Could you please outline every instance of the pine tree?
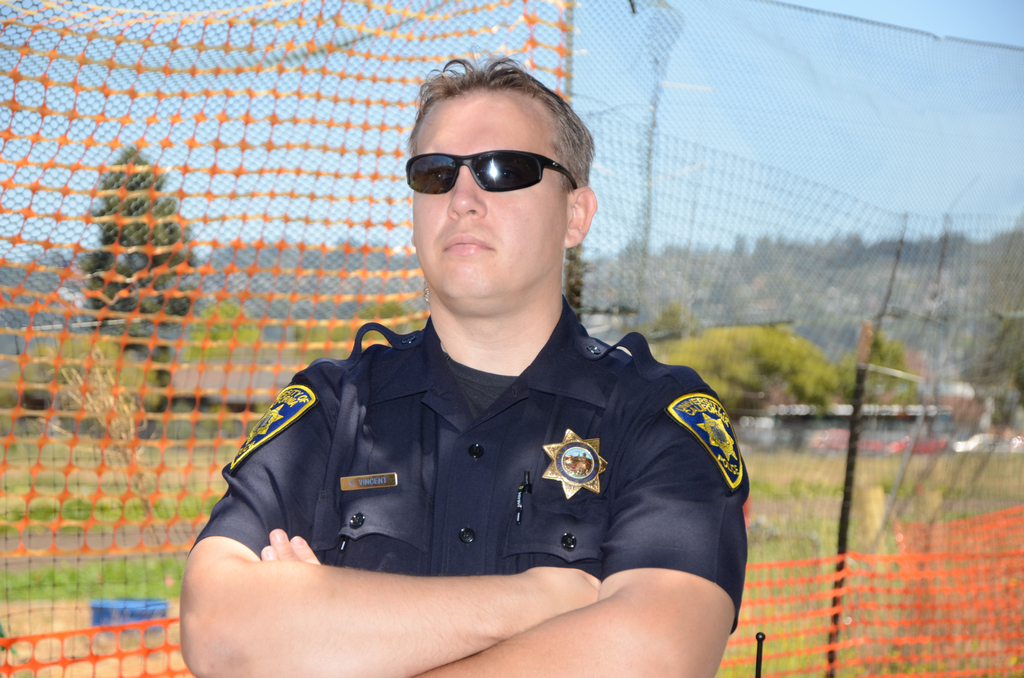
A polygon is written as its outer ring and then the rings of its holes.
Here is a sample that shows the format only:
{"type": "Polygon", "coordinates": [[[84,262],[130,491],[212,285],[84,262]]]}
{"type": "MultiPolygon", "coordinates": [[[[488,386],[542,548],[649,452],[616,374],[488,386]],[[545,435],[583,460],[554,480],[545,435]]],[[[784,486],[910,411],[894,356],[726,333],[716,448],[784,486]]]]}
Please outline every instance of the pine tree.
{"type": "Polygon", "coordinates": [[[182,317],[190,311],[191,301],[178,286],[179,275],[188,272],[195,263],[195,254],[189,250],[190,233],[187,227],[183,229],[176,217],[180,203],[175,196],[162,195],[168,177],[160,175],[134,145],[121,150],[112,165],[113,169],[101,174],[96,189],[101,192],[90,209],[90,215],[98,227],[101,247],[81,254],[76,265],[87,277],[85,307],[91,310],[109,309],[118,312],[163,313],[182,317]],[[116,254],[111,249],[114,244],[126,249],[116,254]]]}

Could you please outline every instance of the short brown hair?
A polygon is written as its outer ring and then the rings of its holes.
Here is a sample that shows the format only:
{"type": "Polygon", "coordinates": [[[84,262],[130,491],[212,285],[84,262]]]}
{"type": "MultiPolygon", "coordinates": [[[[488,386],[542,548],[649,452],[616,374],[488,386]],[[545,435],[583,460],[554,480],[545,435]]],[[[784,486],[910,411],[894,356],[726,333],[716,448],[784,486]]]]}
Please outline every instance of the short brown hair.
{"type": "MultiPolygon", "coordinates": [[[[481,64],[465,59],[452,59],[442,69],[432,72],[420,87],[418,113],[407,143],[409,154],[415,156],[420,132],[424,120],[431,110],[439,103],[475,92],[516,92],[535,98],[550,113],[554,126],[552,144],[559,162],[567,168],[580,187],[589,185],[589,174],[594,154],[593,138],[584,124],[564,99],[526,72],[520,64],[507,57],[491,57],[481,64]]],[[[567,178],[560,174],[567,191],[572,189],[567,178]]]]}

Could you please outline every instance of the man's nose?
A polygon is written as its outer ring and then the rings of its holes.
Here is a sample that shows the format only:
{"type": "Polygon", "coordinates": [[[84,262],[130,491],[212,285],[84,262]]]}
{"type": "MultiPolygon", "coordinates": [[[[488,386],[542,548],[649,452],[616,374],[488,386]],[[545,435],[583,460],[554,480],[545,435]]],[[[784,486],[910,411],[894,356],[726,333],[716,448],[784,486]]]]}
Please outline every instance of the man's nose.
{"type": "Polygon", "coordinates": [[[482,198],[483,191],[477,183],[469,167],[463,165],[459,170],[454,187],[451,192],[450,203],[450,209],[458,215],[470,213],[479,214],[484,211],[484,202],[482,198]]]}

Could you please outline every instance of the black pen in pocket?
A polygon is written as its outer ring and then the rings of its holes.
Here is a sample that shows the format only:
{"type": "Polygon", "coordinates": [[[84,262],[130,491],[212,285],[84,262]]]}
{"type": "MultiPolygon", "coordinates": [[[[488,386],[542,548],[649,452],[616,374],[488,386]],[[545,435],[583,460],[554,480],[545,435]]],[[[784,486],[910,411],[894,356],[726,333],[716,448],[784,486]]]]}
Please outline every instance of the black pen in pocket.
{"type": "Polygon", "coordinates": [[[526,471],[524,474],[524,479],[518,488],[516,502],[516,523],[521,525],[521,521],[523,509],[523,499],[524,493],[532,494],[532,484],[530,480],[530,472],[526,471]]]}

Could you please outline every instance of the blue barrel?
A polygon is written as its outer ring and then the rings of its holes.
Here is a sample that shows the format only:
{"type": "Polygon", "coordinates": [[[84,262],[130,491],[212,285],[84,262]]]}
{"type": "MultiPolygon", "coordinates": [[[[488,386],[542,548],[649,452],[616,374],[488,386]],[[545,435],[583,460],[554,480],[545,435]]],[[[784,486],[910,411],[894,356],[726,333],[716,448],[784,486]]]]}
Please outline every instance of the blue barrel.
{"type": "Polygon", "coordinates": [[[167,617],[168,601],[160,599],[91,599],[92,626],[101,626],[114,625],[167,617]]]}

